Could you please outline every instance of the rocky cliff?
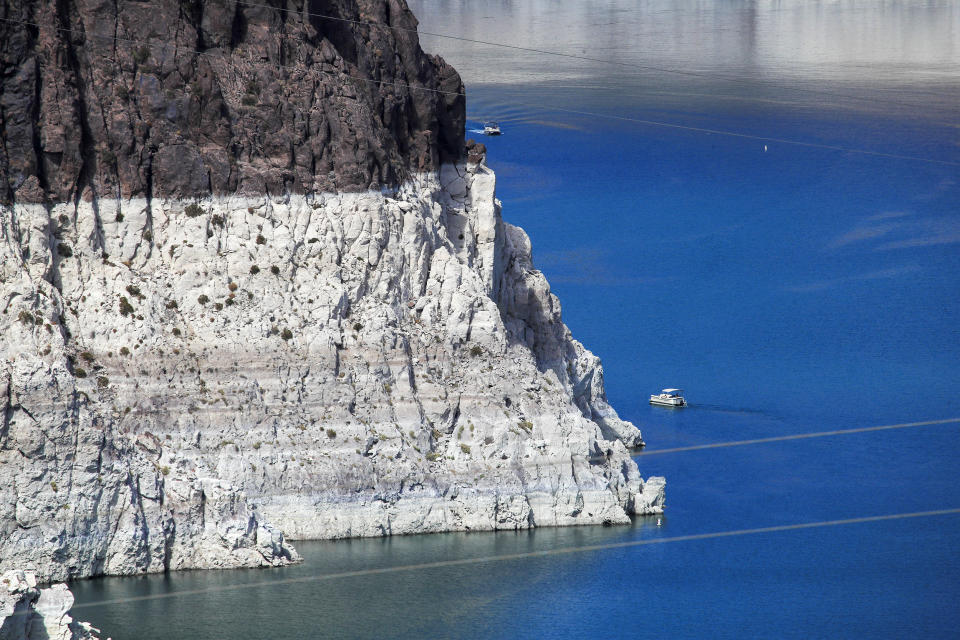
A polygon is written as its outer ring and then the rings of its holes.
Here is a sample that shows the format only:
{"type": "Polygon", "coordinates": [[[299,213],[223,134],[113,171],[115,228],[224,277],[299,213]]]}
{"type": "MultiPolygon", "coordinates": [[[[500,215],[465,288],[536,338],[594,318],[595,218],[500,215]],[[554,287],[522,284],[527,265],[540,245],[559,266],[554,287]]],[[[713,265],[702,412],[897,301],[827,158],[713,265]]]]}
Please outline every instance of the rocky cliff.
{"type": "Polygon", "coordinates": [[[420,51],[413,32],[378,29],[358,22],[416,25],[402,2],[308,2],[309,12],[347,16],[334,28],[302,11],[280,11],[238,2],[57,2],[46,22],[38,18],[43,1],[3,8],[43,26],[7,26],[0,100],[7,200],[0,214],[0,568],[30,568],[46,579],[204,567],[279,565],[298,559],[286,539],[626,522],[629,514],[662,511],[663,479],[643,481],[626,448],[641,443],[639,431],[605,403],[601,363],[570,336],[545,278],[532,266],[530,242],[523,231],[504,222],[482,147],[463,148],[463,104],[456,72],[420,51]],[[120,52],[129,36],[188,42],[156,58],[120,52]],[[89,35],[107,28],[118,36],[107,54],[89,35]],[[254,87],[244,84],[253,70],[265,70],[254,87]],[[416,91],[405,84],[447,91],[416,91]]]}
{"type": "Polygon", "coordinates": [[[73,620],[68,613],[74,602],[73,596],[65,584],[59,584],[43,589],[38,588],[36,575],[32,572],[9,570],[0,577],[0,640],[96,640],[98,631],[86,623],[73,620]]]}

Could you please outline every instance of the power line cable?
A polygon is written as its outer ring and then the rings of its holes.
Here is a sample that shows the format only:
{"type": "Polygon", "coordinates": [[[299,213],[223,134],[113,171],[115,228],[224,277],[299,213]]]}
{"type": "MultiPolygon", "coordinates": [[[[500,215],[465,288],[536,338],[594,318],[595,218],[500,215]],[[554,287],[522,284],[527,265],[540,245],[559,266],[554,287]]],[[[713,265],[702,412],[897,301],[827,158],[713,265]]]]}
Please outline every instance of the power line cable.
{"type": "Polygon", "coordinates": [[[275,580],[225,585],[163,593],[112,599],[75,604],[73,609],[94,607],[148,601],[258,588],[271,588],[281,585],[285,585],[426,570],[540,558],[598,551],[603,551],[672,543],[696,541],[860,524],[960,514],[960,508],[943,509],[831,520],[694,534],[660,538],[653,538],[601,544],[575,546],[528,552],[456,559],[304,576],[275,580]]]}
{"type": "MultiPolygon", "coordinates": [[[[951,166],[960,166],[959,162],[881,152],[856,148],[794,140],[684,125],[673,123],[579,110],[567,109],[546,104],[517,103],[526,107],[546,111],[555,111],[600,118],[611,119],[639,124],[752,140],[865,155],[951,166]]],[[[275,63],[254,61],[278,69],[287,69],[305,73],[322,73],[332,77],[341,77],[356,81],[383,86],[405,87],[414,90],[425,91],[439,94],[466,97],[466,92],[454,92],[397,82],[390,82],[359,77],[344,73],[340,74],[320,69],[275,63]]],[[[68,33],[78,33],[85,36],[154,47],[171,45],[165,42],[161,43],[119,37],[112,34],[97,34],[59,27],[52,27],[57,31],[68,33]]],[[[180,47],[174,43],[173,48],[197,55],[214,58],[231,66],[235,66],[234,62],[218,54],[180,47]]],[[[0,21],[41,28],[41,24],[0,17],[0,21]]]]}
{"type": "Polygon", "coordinates": [[[924,109],[928,107],[922,105],[875,97],[867,97],[793,86],[767,81],[704,73],[694,71],[634,63],[523,46],[426,31],[415,28],[394,26],[373,22],[340,17],[327,14],[283,8],[240,0],[236,4],[253,8],[262,8],[370,27],[406,32],[413,32],[422,35],[507,49],[635,69],[742,84],[772,87],[793,91],[873,103],[880,102],[915,109],[924,109]]]}
{"type": "Polygon", "coordinates": [[[947,419],[876,426],[788,435],[753,439],[696,445],[642,451],[635,455],[643,456],[658,454],[731,447],[757,444],[806,439],[860,433],[909,428],[916,427],[947,424],[960,422],[960,418],[947,419]]]}

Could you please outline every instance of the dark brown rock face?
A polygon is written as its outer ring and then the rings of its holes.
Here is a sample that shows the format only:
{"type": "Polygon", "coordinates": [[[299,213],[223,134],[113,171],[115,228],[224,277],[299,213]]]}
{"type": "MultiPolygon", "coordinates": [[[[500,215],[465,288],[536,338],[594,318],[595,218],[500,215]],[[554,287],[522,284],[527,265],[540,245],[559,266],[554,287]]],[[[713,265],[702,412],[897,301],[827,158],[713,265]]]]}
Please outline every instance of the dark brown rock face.
{"type": "Polygon", "coordinates": [[[184,198],[231,193],[267,193],[360,190],[399,183],[412,171],[430,170],[463,154],[464,114],[463,84],[454,68],[420,50],[415,21],[404,0],[272,0],[238,0],[0,0],[0,202],[58,202],[97,198],[163,197],[184,198]]]}

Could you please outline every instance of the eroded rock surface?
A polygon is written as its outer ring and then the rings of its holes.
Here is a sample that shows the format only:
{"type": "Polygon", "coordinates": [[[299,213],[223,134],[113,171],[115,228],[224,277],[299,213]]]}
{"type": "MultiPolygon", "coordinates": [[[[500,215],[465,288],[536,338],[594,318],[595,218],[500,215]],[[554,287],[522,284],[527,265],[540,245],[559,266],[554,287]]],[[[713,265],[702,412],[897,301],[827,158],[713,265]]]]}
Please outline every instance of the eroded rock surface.
{"type": "Polygon", "coordinates": [[[33,572],[10,570],[0,576],[0,640],[97,640],[99,631],[87,623],[73,620],[68,613],[74,602],[74,597],[65,584],[58,584],[42,589],[38,588],[36,576],[33,572]]]}
{"type": "Polygon", "coordinates": [[[284,537],[298,539],[626,522],[630,514],[662,511],[663,479],[643,480],[627,449],[641,443],[640,432],[606,404],[600,361],[570,336],[547,281],[533,266],[527,234],[503,221],[483,145],[464,146],[461,84],[453,69],[419,51],[415,33],[310,17],[303,10],[409,27],[416,23],[400,0],[310,2],[288,13],[237,2],[35,2],[1,4],[4,13],[39,25],[0,24],[0,138],[0,488],[0,569],[29,568],[45,580],[194,568],[283,565],[299,559],[284,537]],[[137,39],[176,35],[177,48],[133,49],[93,38],[103,31],[137,39]],[[397,83],[411,83],[440,90],[418,93],[397,83]]]}
{"type": "Polygon", "coordinates": [[[462,151],[464,126],[463,85],[457,73],[441,59],[420,50],[415,19],[403,0],[316,0],[282,3],[286,10],[235,0],[1,0],[0,9],[0,167],[0,199],[9,202],[70,202],[78,199],[180,197],[243,193],[255,195],[365,189],[397,184],[412,172],[438,169],[442,161],[456,160],[462,151]]]}

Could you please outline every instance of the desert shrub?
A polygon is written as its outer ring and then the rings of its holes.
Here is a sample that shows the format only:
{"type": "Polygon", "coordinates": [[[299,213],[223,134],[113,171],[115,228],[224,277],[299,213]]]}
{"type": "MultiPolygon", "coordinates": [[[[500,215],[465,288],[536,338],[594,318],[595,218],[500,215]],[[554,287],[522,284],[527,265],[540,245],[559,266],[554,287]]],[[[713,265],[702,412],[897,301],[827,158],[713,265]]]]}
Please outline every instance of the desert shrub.
{"type": "Polygon", "coordinates": [[[315,237],[308,239],[308,244],[311,244],[319,242],[319,239],[315,237]]]}
{"type": "Polygon", "coordinates": [[[468,444],[461,443],[460,446],[462,452],[468,454],[471,452],[471,448],[468,444]]]}
{"type": "Polygon", "coordinates": [[[354,331],[359,332],[363,327],[362,323],[356,322],[358,323],[354,323],[353,327],[352,327],[354,331]]]}
{"type": "Polygon", "coordinates": [[[144,296],[139,288],[135,285],[129,285],[126,287],[126,291],[135,297],[143,300],[144,296]]]}
{"type": "Polygon", "coordinates": [[[220,214],[216,214],[211,217],[211,223],[216,226],[220,227],[224,227],[224,219],[220,214]]]}
{"type": "Polygon", "coordinates": [[[57,253],[62,257],[67,258],[72,256],[73,252],[70,246],[61,242],[57,247],[57,253]]]}
{"type": "Polygon", "coordinates": [[[222,303],[218,302],[214,304],[215,309],[218,311],[222,311],[224,306],[222,303]]]}
{"type": "Polygon", "coordinates": [[[255,241],[257,245],[264,245],[266,244],[266,240],[264,236],[262,234],[258,234],[255,241]]]}
{"type": "Polygon", "coordinates": [[[440,458],[440,454],[436,452],[429,452],[424,456],[430,461],[435,461],[440,458]]]}
{"type": "Polygon", "coordinates": [[[253,276],[254,275],[258,274],[260,271],[259,267],[256,265],[252,265],[250,268],[250,272],[253,276]]]}
{"type": "Polygon", "coordinates": [[[225,300],[225,305],[228,306],[232,306],[235,304],[235,300],[233,298],[229,298],[225,300]]]}
{"type": "Polygon", "coordinates": [[[120,355],[126,356],[130,356],[130,351],[126,346],[122,346],[119,351],[120,355]]]}
{"type": "Polygon", "coordinates": [[[438,430],[437,429],[433,429],[431,433],[434,439],[438,440],[442,437],[442,433],[438,430]]]}
{"type": "Polygon", "coordinates": [[[483,350],[481,346],[477,345],[473,345],[470,350],[470,355],[474,357],[477,357],[483,354],[483,350]]]}
{"type": "Polygon", "coordinates": [[[181,331],[180,329],[175,327],[172,331],[173,335],[178,337],[181,335],[181,331]]]}
{"type": "Polygon", "coordinates": [[[170,300],[165,305],[167,309],[176,309],[178,308],[178,304],[176,301],[170,300]]]}
{"type": "Polygon", "coordinates": [[[198,298],[197,300],[199,304],[204,305],[208,303],[209,302],[209,298],[206,294],[201,294],[198,298]]]}
{"type": "Polygon", "coordinates": [[[279,267],[275,265],[274,265],[270,267],[270,270],[273,275],[279,275],[280,271],[279,267]]]}
{"type": "Polygon", "coordinates": [[[486,436],[484,439],[484,444],[487,445],[493,444],[494,440],[495,439],[491,436],[486,436]]]}
{"type": "Polygon", "coordinates": [[[184,212],[187,216],[192,217],[197,217],[205,213],[204,209],[195,203],[192,203],[186,207],[185,206],[184,212]]]}
{"type": "Polygon", "coordinates": [[[99,388],[107,388],[109,385],[109,380],[107,377],[103,376],[98,376],[97,379],[97,383],[99,388]]]}
{"type": "Polygon", "coordinates": [[[58,486],[55,480],[50,482],[51,489],[55,492],[59,491],[58,490],[58,486]]]}
{"type": "Polygon", "coordinates": [[[87,351],[83,351],[80,355],[81,358],[88,362],[93,362],[95,358],[94,357],[91,352],[87,351]]]}
{"type": "Polygon", "coordinates": [[[120,295],[119,302],[119,310],[122,316],[126,316],[134,312],[134,307],[130,303],[126,297],[120,295]]]}
{"type": "Polygon", "coordinates": [[[22,323],[26,325],[33,325],[37,322],[34,317],[29,311],[23,310],[18,314],[18,320],[22,323]]]}
{"type": "Polygon", "coordinates": [[[326,435],[331,439],[336,437],[337,436],[337,432],[333,429],[328,427],[325,431],[326,435]]]}
{"type": "Polygon", "coordinates": [[[532,431],[533,423],[527,420],[520,420],[517,425],[522,429],[529,432],[532,431]]]}
{"type": "Polygon", "coordinates": [[[228,286],[229,291],[233,292],[237,290],[239,285],[235,284],[237,283],[231,282],[228,286]]]}
{"type": "Polygon", "coordinates": [[[161,468],[161,472],[164,476],[169,475],[170,471],[170,467],[165,465],[161,468]]]}
{"type": "Polygon", "coordinates": [[[138,65],[142,65],[144,63],[149,59],[150,54],[150,50],[148,46],[143,46],[138,48],[133,51],[133,59],[138,65]]]}
{"type": "Polygon", "coordinates": [[[87,373],[84,369],[80,367],[75,367],[74,372],[75,377],[80,378],[85,378],[87,377],[87,373]]]}
{"type": "Polygon", "coordinates": [[[281,333],[281,338],[286,341],[292,339],[293,335],[290,329],[285,327],[281,333]]]}

